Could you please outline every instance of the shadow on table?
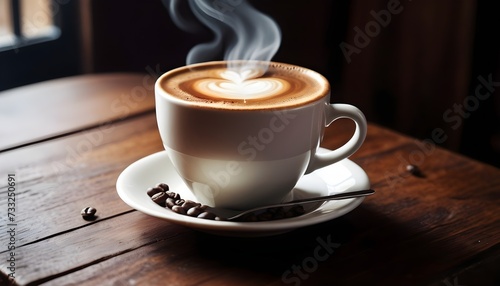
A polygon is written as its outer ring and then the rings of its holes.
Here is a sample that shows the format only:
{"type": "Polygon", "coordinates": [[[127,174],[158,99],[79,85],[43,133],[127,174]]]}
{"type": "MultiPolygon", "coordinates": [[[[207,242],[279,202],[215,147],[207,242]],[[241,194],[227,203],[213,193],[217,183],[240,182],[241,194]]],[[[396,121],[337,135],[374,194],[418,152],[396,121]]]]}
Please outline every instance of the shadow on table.
{"type": "MultiPolygon", "coordinates": [[[[451,270],[461,265],[473,263],[467,260],[468,247],[449,236],[450,229],[445,225],[433,224],[434,228],[427,225],[426,218],[419,218],[404,222],[399,217],[387,217],[365,204],[345,216],[320,224],[296,230],[282,235],[259,238],[244,238],[222,237],[196,232],[195,245],[200,255],[236,267],[241,267],[274,276],[286,284],[299,285],[327,285],[331,283],[338,285],[421,285],[441,280],[443,286],[448,282],[452,285],[458,278],[451,270]]],[[[430,215],[436,222],[448,215],[445,209],[438,209],[430,215]]]]}

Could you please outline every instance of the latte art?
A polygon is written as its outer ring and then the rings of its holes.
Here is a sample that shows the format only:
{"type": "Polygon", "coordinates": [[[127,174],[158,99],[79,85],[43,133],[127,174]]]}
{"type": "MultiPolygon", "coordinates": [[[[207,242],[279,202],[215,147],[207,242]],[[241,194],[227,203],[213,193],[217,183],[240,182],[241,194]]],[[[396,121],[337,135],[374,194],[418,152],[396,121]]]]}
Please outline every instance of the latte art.
{"type": "Polygon", "coordinates": [[[251,79],[240,82],[236,82],[224,79],[201,79],[193,83],[193,88],[204,93],[208,96],[215,98],[226,99],[248,100],[255,99],[261,99],[275,96],[287,91],[290,86],[288,82],[275,78],[258,78],[254,79],[251,79]]]}
{"type": "Polygon", "coordinates": [[[249,79],[261,77],[261,76],[265,74],[263,69],[254,68],[256,69],[248,69],[236,71],[230,70],[226,70],[221,72],[220,75],[222,78],[229,80],[233,82],[240,83],[244,81],[249,79]]]}
{"type": "Polygon", "coordinates": [[[317,73],[310,70],[288,64],[276,63],[265,63],[266,69],[244,69],[243,63],[240,69],[231,70],[227,69],[227,62],[207,62],[179,68],[164,74],[157,84],[157,88],[163,89],[168,95],[177,99],[179,103],[198,106],[204,108],[217,109],[250,110],[278,109],[304,105],[315,101],[319,98],[328,95],[329,85],[326,79],[317,73]]]}

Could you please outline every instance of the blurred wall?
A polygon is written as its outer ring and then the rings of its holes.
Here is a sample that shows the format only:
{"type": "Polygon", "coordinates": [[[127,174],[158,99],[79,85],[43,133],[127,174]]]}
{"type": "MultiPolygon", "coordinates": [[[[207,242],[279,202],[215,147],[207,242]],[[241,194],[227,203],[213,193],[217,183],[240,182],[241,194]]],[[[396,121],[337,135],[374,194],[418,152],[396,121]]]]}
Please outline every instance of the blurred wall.
{"type": "MultiPolygon", "coordinates": [[[[360,107],[370,121],[422,139],[426,139],[451,150],[457,151],[500,167],[500,107],[498,86],[491,86],[492,81],[499,82],[500,47],[492,38],[500,23],[492,3],[471,1],[427,1],[367,0],[339,1],[311,0],[307,1],[289,0],[256,1],[250,2],[277,21],[282,31],[282,45],[273,60],[292,63],[314,69],[328,77],[332,85],[332,101],[349,103],[360,107]],[[480,91],[492,96],[478,98],[474,92],[487,81],[490,85],[480,91]]],[[[148,66],[162,72],[184,64],[188,50],[196,44],[211,39],[210,31],[195,35],[180,30],[174,25],[161,1],[147,1],[135,6],[128,1],[108,0],[104,1],[92,1],[94,72],[121,70],[145,71],[148,66]]]]}
{"type": "Polygon", "coordinates": [[[369,1],[351,1],[346,38],[338,44],[343,47],[345,59],[338,90],[344,100],[360,107],[371,121],[447,148],[490,163],[500,166],[500,101],[499,97],[500,75],[500,46],[493,36],[500,22],[495,13],[495,4],[477,1],[415,1],[373,0],[369,1]]]}

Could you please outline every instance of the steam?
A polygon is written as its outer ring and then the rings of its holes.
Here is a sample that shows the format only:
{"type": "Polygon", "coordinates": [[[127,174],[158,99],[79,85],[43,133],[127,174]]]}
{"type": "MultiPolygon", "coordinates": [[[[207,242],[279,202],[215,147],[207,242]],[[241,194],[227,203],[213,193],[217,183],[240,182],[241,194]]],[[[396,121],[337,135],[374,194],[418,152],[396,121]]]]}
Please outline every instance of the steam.
{"type": "Polygon", "coordinates": [[[228,78],[236,82],[241,82],[247,79],[262,75],[267,69],[268,64],[262,64],[270,61],[277,51],[281,42],[281,33],[277,24],[268,16],[258,11],[245,0],[163,0],[169,11],[170,16],[179,28],[189,32],[196,32],[202,29],[200,22],[214,33],[214,39],[210,42],[197,45],[190,50],[187,57],[186,64],[190,64],[214,60],[223,53],[224,60],[232,61],[244,61],[243,65],[230,62],[228,69],[233,72],[228,74],[228,78]],[[186,11],[185,3],[188,3],[190,10],[186,11]],[[193,19],[193,15],[197,20],[193,19]],[[254,62],[261,61],[261,63],[254,62]]]}

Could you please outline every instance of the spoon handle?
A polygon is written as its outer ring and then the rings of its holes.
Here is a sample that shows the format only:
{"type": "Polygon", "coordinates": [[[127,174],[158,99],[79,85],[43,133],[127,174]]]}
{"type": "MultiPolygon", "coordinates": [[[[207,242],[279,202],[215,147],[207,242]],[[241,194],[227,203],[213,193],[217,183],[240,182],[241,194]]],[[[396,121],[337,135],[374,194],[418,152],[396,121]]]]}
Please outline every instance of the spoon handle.
{"type": "Polygon", "coordinates": [[[317,202],[322,202],[332,200],[338,200],[359,197],[371,195],[375,193],[375,191],[371,189],[367,189],[369,190],[364,190],[348,192],[331,195],[318,197],[309,198],[290,201],[288,202],[270,205],[265,206],[252,209],[243,212],[239,214],[232,217],[228,218],[228,220],[233,220],[246,214],[260,210],[271,208],[289,206],[299,204],[303,204],[317,202]]]}
{"type": "Polygon", "coordinates": [[[371,195],[375,193],[375,191],[371,189],[367,189],[369,190],[364,190],[348,192],[325,196],[309,198],[296,200],[291,201],[275,205],[278,206],[288,206],[302,203],[308,203],[325,201],[332,200],[338,200],[359,197],[371,195]]]}

